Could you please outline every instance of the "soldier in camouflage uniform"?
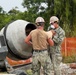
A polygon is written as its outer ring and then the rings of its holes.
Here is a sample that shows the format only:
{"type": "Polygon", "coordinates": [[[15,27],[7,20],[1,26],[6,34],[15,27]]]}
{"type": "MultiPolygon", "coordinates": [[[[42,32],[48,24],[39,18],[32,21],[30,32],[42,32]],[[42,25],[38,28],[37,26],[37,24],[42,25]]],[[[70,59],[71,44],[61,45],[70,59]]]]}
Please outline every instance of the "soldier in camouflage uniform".
{"type": "Polygon", "coordinates": [[[32,63],[32,67],[33,75],[40,75],[40,69],[42,65],[43,69],[44,75],[51,75],[51,66],[52,66],[51,62],[50,55],[48,55],[48,43],[51,47],[52,45],[53,47],[54,43],[50,38],[52,36],[49,37],[43,29],[44,27],[44,22],[45,22],[43,18],[42,17],[38,17],[36,20],[36,23],[37,29],[31,31],[29,35],[25,38],[25,42],[30,45],[33,45],[33,50],[32,63]],[[32,42],[30,42],[31,39],[32,42]]]}
{"type": "Polygon", "coordinates": [[[65,36],[65,32],[64,31],[59,25],[59,20],[56,16],[52,16],[50,19],[50,27],[49,25],[48,30],[51,30],[53,33],[53,38],[52,38],[54,42],[54,46],[50,47],[50,56],[52,60],[54,71],[54,75],[61,75],[60,69],[59,66],[62,60],[61,49],[61,44],[65,36]]]}

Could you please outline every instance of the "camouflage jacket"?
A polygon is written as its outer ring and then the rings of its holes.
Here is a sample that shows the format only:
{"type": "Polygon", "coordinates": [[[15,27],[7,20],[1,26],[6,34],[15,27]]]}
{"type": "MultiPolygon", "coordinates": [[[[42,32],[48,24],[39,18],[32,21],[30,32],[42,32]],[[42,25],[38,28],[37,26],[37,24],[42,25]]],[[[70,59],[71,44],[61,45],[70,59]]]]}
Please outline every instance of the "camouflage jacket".
{"type": "MultiPolygon", "coordinates": [[[[51,52],[50,50],[50,52],[59,53],[61,52],[61,44],[63,40],[65,37],[65,33],[63,29],[59,26],[57,29],[55,29],[56,34],[54,35],[52,39],[53,39],[54,43],[54,46],[50,47],[51,52]]],[[[48,30],[50,30],[50,27],[48,27],[48,30]]]]}

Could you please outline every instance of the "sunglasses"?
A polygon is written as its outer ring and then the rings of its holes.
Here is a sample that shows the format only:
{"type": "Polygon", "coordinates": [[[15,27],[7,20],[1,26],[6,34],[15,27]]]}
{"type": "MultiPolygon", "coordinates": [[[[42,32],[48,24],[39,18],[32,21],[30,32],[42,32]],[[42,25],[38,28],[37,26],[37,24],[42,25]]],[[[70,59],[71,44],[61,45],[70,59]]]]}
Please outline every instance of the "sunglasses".
{"type": "Polygon", "coordinates": [[[52,25],[55,23],[50,23],[52,25]]]}
{"type": "Polygon", "coordinates": [[[54,22],[49,24],[54,25],[52,24],[57,23],[57,21],[54,22]]]}
{"type": "Polygon", "coordinates": [[[38,22],[37,25],[40,26],[46,24],[43,22],[38,22]]]}

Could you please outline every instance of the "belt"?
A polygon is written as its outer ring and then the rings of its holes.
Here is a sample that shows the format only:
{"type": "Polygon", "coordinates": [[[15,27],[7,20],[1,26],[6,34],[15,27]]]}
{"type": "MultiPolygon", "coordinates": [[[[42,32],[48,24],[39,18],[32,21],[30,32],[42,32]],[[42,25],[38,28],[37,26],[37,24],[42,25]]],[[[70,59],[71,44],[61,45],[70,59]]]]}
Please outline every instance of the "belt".
{"type": "Polygon", "coordinates": [[[40,52],[47,51],[47,49],[43,49],[45,50],[32,50],[35,52],[40,52]]]}

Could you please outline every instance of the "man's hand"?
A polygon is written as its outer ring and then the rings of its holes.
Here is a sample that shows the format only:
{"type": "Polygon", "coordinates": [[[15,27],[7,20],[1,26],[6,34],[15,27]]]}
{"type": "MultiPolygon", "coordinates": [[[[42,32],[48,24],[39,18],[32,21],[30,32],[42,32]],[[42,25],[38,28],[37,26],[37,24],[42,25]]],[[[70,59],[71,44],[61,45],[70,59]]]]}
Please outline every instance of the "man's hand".
{"type": "Polygon", "coordinates": [[[57,33],[53,30],[49,30],[52,32],[53,36],[57,33]]]}
{"type": "Polygon", "coordinates": [[[27,45],[32,45],[30,33],[25,39],[25,43],[29,44],[27,45]]]}

